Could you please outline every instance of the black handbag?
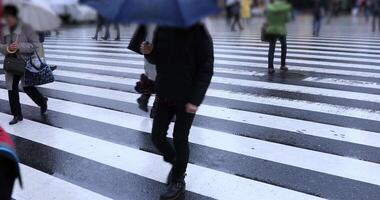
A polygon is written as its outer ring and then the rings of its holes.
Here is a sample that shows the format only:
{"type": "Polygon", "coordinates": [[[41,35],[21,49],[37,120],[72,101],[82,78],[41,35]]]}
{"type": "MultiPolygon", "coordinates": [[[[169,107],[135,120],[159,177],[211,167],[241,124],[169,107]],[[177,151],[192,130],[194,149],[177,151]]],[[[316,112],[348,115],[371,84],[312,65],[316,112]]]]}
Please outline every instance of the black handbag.
{"type": "Polygon", "coordinates": [[[267,30],[268,24],[266,23],[264,23],[261,29],[261,41],[264,42],[269,42],[270,40],[270,36],[267,32],[267,30]]]}
{"type": "Polygon", "coordinates": [[[19,76],[23,76],[25,72],[26,62],[26,61],[20,58],[18,58],[16,54],[9,54],[5,56],[3,67],[4,71],[5,71],[8,73],[19,76]]]}
{"type": "Polygon", "coordinates": [[[129,46],[128,44],[128,49],[135,52],[136,53],[141,54],[140,49],[141,44],[146,40],[147,33],[147,29],[145,25],[140,25],[136,30],[130,41],[129,46]]]}
{"type": "Polygon", "coordinates": [[[42,61],[38,54],[35,51],[35,55],[37,55],[38,60],[40,63],[40,67],[35,66],[33,62],[32,58],[28,61],[25,73],[24,82],[25,82],[25,86],[30,86],[43,85],[45,84],[54,82],[55,80],[53,73],[49,65],[42,61]]]}

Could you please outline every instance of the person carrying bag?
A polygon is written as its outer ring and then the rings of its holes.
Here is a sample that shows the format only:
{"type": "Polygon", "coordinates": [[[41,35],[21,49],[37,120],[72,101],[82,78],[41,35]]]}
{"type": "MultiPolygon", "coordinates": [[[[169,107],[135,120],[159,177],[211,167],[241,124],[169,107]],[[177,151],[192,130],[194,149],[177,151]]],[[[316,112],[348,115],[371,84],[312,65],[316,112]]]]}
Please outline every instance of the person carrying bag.
{"type": "MultiPolygon", "coordinates": [[[[23,76],[25,72],[26,63],[24,59],[20,58],[20,57],[18,54],[17,50],[10,50],[10,49],[9,45],[6,50],[7,50],[8,54],[5,57],[3,67],[4,65],[4,71],[19,76],[23,76]]],[[[18,43],[18,35],[15,42],[16,43],[18,43]]],[[[11,40],[12,42],[12,37],[11,40]]]]}
{"type": "Polygon", "coordinates": [[[47,98],[42,95],[35,86],[29,86],[25,85],[26,62],[34,55],[35,49],[40,45],[38,36],[31,26],[23,23],[18,17],[18,10],[16,6],[10,5],[5,5],[3,9],[5,24],[6,22],[6,27],[4,27],[2,36],[0,38],[0,51],[6,58],[4,63],[6,88],[8,91],[9,100],[11,111],[13,118],[9,123],[11,125],[15,124],[23,120],[23,116],[22,114],[19,93],[19,83],[21,82],[24,91],[41,109],[42,114],[46,113],[47,109],[47,98]]]}

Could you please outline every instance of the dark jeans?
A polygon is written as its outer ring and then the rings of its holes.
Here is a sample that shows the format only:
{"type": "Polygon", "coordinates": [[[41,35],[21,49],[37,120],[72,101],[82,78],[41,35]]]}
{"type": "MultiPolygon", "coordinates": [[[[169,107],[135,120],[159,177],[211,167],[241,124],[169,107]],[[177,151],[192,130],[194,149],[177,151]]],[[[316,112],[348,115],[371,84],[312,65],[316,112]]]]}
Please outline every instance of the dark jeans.
{"type": "Polygon", "coordinates": [[[10,200],[11,198],[12,193],[15,180],[17,175],[16,168],[15,164],[11,161],[7,159],[3,158],[0,157],[0,199],[3,200],[10,200]]]}
{"type": "Polygon", "coordinates": [[[313,35],[315,36],[319,36],[321,25],[321,19],[314,19],[313,24],[313,35]]]}
{"type": "Polygon", "coordinates": [[[165,161],[173,164],[173,179],[180,178],[186,171],[187,166],[189,159],[189,143],[188,138],[189,134],[194,118],[194,114],[187,113],[185,110],[185,103],[169,103],[159,99],[156,103],[156,112],[153,123],[152,134],[152,140],[157,149],[162,153],[165,161]],[[174,116],[176,116],[176,120],[173,133],[173,137],[174,149],[169,142],[167,138],[167,133],[170,123],[174,116]]]}
{"type": "Polygon", "coordinates": [[[233,14],[233,20],[231,26],[231,30],[234,31],[235,31],[235,26],[238,25],[239,29],[242,30],[243,28],[242,24],[241,23],[241,18],[239,14],[235,14],[234,16],[233,14]]]}
{"type": "MultiPolygon", "coordinates": [[[[14,75],[13,77],[12,90],[9,90],[8,93],[9,101],[12,115],[15,116],[22,116],[21,106],[20,101],[19,92],[19,88],[18,88],[21,77],[19,76],[14,75]]],[[[24,91],[37,105],[41,107],[42,106],[46,103],[46,99],[45,98],[35,87],[31,86],[32,87],[23,87],[24,91]]]]}
{"type": "Polygon", "coordinates": [[[287,45],[286,36],[276,36],[272,38],[269,43],[268,61],[268,66],[269,68],[273,68],[274,66],[274,57],[276,46],[277,40],[279,40],[281,44],[281,66],[286,66],[287,47],[287,45]]]}

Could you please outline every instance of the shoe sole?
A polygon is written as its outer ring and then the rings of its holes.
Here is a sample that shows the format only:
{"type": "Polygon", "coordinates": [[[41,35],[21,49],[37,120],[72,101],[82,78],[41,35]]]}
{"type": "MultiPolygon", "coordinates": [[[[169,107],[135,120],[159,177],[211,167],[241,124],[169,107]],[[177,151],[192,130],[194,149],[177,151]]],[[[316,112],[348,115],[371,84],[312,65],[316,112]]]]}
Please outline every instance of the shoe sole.
{"type": "Polygon", "coordinates": [[[172,198],[160,198],[160,200],[178,200],[183,198],[185,193],[185,191],[183,191],[176,196],[172,198]]]}

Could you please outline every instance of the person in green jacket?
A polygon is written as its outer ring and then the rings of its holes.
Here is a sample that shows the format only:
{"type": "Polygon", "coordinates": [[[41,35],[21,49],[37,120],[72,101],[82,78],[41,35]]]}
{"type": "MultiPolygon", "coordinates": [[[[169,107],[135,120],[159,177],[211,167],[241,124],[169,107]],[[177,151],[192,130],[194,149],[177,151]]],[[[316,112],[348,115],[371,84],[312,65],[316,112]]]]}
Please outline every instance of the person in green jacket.
{"type": "Polygon", "coordinates": [[[287,71],[288,69],[286,65],[287,44],[286,39],[287,31],[286,24],[291,21],[291,5],[286,2],[286,0],[275,0],[268,5],[267,12],[267,23],[266,34],[270,37],[269,41],[268,64],[268,73],[271,74],[275,73],[273,62],[274,62],[274,57],[277,40],[279,40],[281,44],[281,71],[287,71]]]}

